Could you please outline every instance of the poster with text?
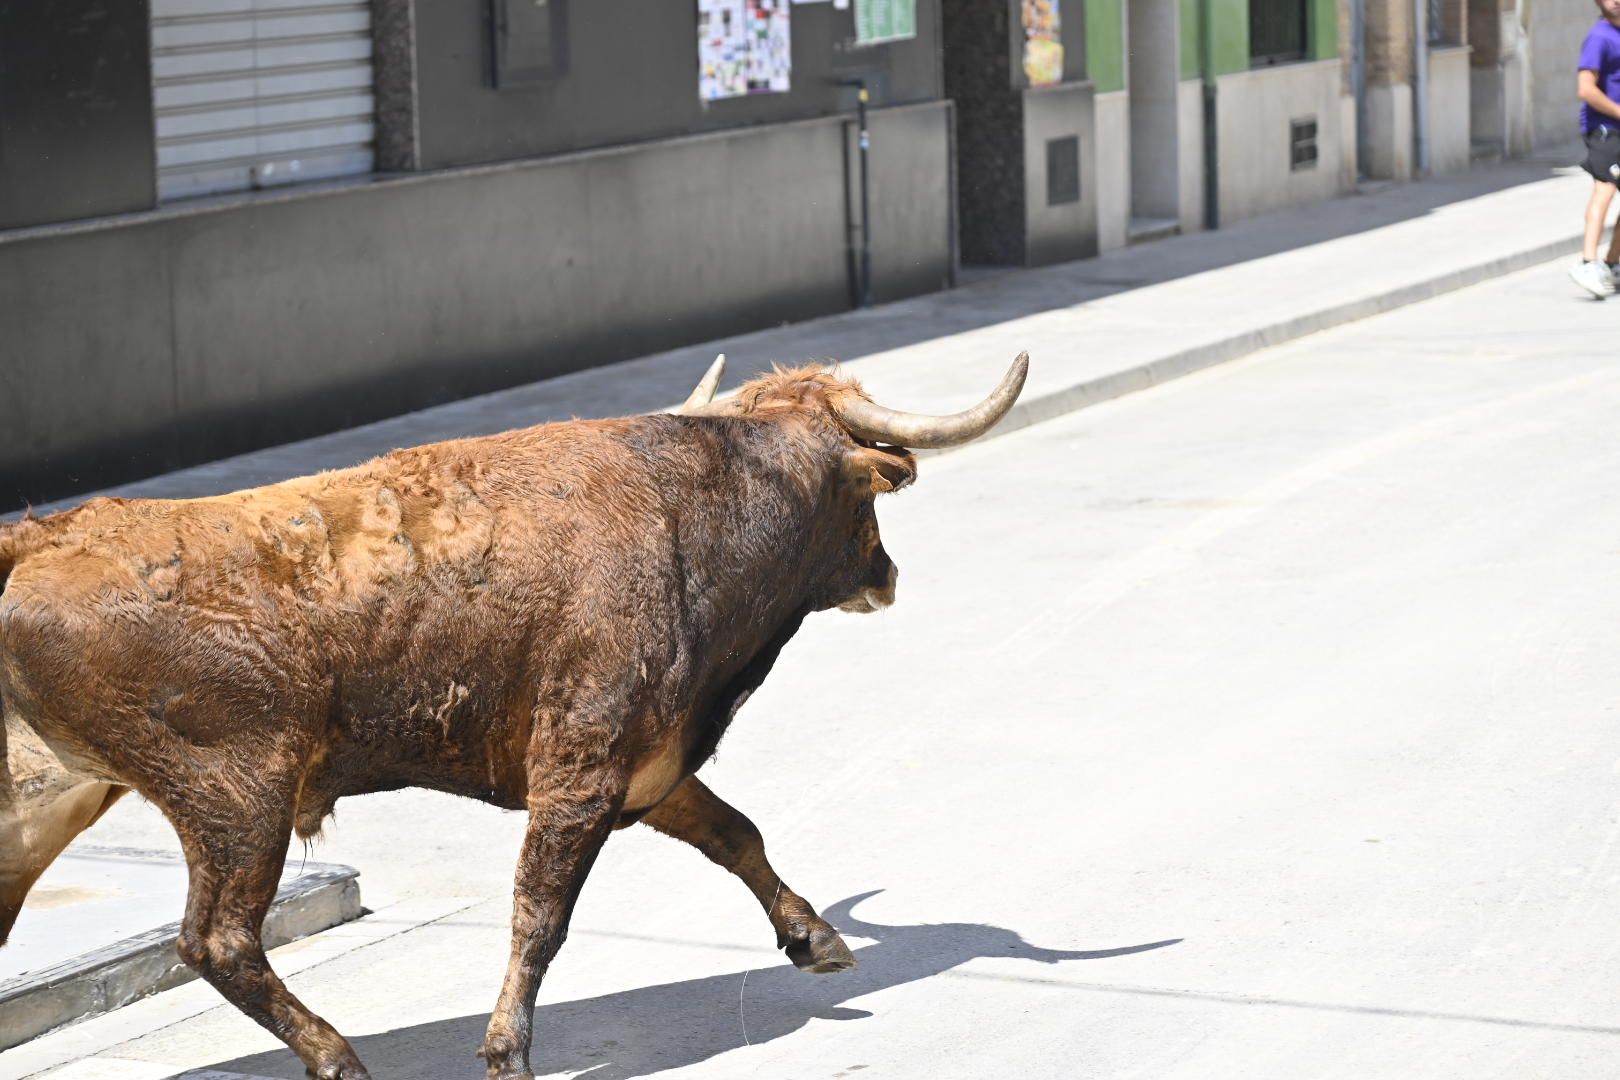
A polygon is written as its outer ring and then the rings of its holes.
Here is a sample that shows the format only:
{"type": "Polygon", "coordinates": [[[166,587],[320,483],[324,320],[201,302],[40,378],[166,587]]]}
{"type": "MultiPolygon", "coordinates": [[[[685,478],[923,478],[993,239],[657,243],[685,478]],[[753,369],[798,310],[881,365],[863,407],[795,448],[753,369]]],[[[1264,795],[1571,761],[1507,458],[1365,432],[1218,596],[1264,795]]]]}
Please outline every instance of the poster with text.
{"type": "Polygon", "coordinates": [[[1023,67],[1030,86],[1046,86],[1061,83],[1063,78],[1064,52],[1061,40],[1061,23],[1060,0],[1022,0],[1022,21],[1025,38],[1023,67]]]}
{"type": "Polygon", "coordinates": [[[785,92],[790,89],[791,51],[789,0],[698,0],[698,35],[700,70],[700,97],[704,102],[758,93],[785,92]]]}
{"type": "Polygon", "coordinates": [[[889,41],[914,38],[916,34],[916,9],[915,0],[856,0],[855,9],[856,41],[857,45],[869,45],[889,41]]]}

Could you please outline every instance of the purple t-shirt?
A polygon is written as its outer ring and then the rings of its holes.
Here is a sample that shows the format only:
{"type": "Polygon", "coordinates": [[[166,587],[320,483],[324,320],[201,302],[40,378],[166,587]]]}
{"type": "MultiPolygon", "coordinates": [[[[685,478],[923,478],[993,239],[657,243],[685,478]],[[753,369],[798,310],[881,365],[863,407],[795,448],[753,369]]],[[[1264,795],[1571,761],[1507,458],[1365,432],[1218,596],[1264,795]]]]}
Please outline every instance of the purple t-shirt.
{"type": "MultiPolygon", "coordinates": [[[[1613,101],[1620,103],[1620,29],[1600,17],[1585,37],[1580,54],[1578,69],[1594,71],[1597,77],[1597,87],[1613,101]]],[[[1582,133],[1590,133],[1602,125],[1620,128],[1620,120],[1595,111],[1583,102],[1580,111],[1582,133]]]]}

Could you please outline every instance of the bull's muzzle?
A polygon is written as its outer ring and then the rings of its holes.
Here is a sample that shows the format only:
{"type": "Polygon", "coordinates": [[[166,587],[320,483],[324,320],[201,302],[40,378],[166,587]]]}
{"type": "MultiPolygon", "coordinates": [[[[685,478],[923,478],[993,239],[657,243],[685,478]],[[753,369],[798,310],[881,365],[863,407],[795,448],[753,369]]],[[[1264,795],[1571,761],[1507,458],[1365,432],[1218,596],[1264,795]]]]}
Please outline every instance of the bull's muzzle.
{"type": "Polygon", "coordinates": [[[876,612],[893,604],[896,596],[898,568],[891,562],[886,583],[881,587],[865,587],[858,594],[839,605],[839,609],[844,611],[863,614],[876,612]]]}

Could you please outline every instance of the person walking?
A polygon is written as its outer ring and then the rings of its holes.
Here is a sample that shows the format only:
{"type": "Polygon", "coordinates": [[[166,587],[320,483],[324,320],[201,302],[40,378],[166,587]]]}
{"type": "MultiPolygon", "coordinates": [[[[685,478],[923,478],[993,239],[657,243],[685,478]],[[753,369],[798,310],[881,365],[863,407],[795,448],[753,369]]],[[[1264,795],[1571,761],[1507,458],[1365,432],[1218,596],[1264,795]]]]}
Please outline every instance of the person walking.
{"type": "Polygon", "coordinates": [[[1615,293],[1617,284],[1615,264],[1620,261],[1620,227],[1616,227],[1605,258],[1599,262],[1598,251],[1609,207],[1620,182],[1620,0],[1595,0],[1601,15],[1586,35],[1579,55],[1577,90],[1581,102],[1580,117],[1588,155],[1582,165],[1595,181],[1586,211],[1582,259],[1570,270],[1571,279],[1600,300],[1615,293]]]}

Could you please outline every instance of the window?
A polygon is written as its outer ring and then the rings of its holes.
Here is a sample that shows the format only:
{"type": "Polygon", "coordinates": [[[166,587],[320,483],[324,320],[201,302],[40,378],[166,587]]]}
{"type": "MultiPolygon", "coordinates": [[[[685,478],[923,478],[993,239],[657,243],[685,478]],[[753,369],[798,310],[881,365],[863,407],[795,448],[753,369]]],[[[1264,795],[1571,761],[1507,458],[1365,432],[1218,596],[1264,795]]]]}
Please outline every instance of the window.
{"type": "Polygon", "coordinates": [[[1307,31],[1308,27],[1305,0],[1249,0],[1250,63],[1252,67],[1257,67],[1302,60],[1307,54],[1307,31]]]}
{"type": "Polygon", "coordinates": [[[1315,168],[1318,160],[1317,136],[1318,128],[1315,116],[1303,117],[1290,120],[1290,153],[1291,171],[1297,171],[1315,168]]]}

